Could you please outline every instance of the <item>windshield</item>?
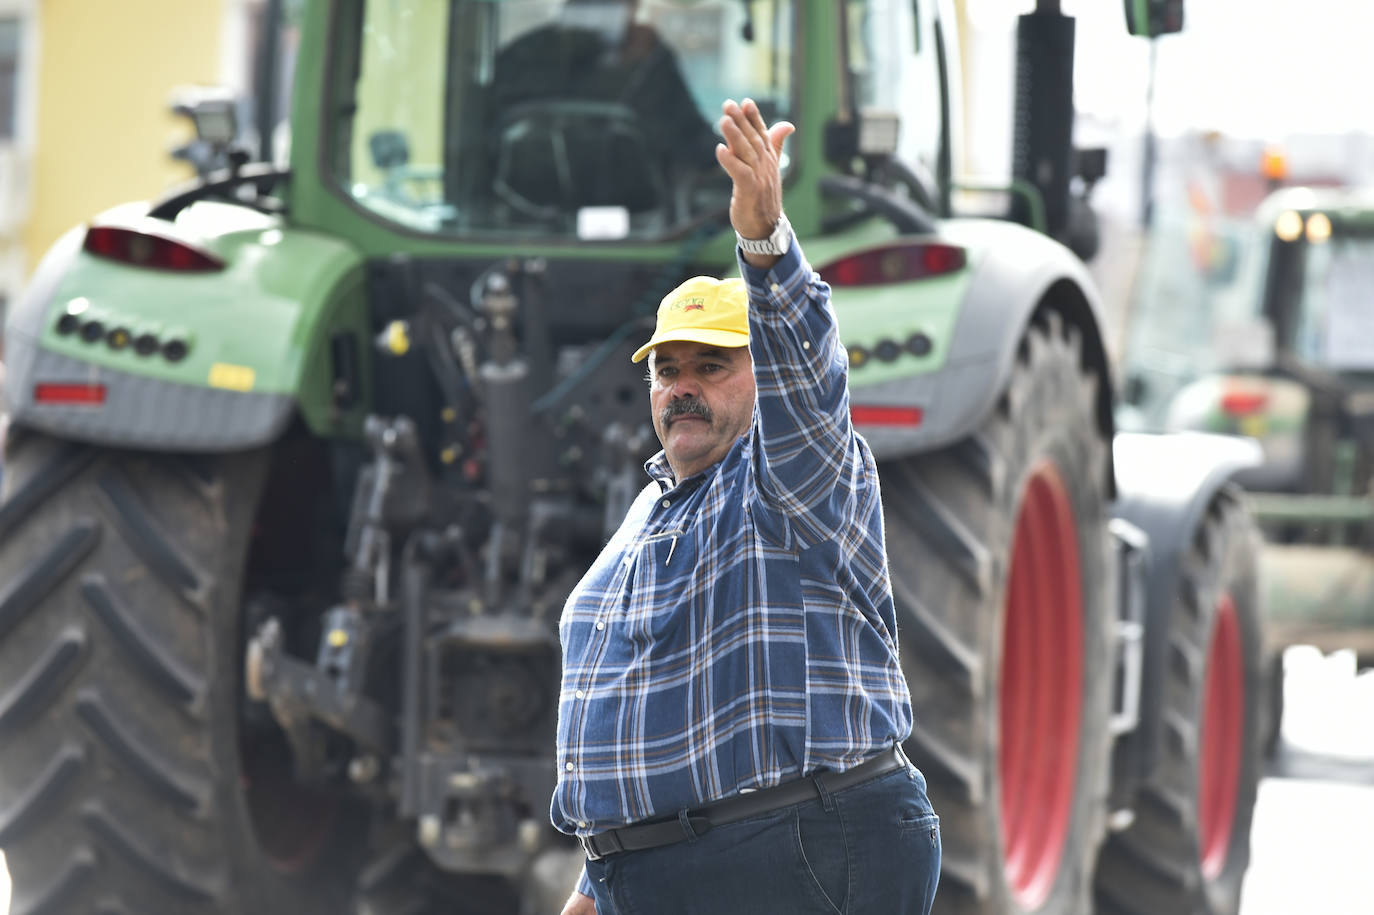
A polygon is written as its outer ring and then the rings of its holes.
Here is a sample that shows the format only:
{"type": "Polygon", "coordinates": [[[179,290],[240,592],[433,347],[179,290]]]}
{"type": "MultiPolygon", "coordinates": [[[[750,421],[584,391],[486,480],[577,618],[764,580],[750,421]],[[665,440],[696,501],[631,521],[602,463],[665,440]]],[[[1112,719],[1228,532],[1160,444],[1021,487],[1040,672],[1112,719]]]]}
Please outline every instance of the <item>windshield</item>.
{"type": "Polygon", "coordinates": [[[1227,345],[1258,315],[1258,291],[1249,287],[1234,267],[1244,253],[1244,244],[1252,230],[1247,222],[1227,219],[1204,222],[1191,210],[1176,210],[1163,205],[1155,216],[1128,309],[1122,341],[1123,396],[1129,403],[1117,420],[1126,429],[1161,429],[1171,400],[1183,386],[1206,373],[1223,369],[1232,358],[1227,345]]]}
{"type": "Polygon", "coordinates": [[[651,238],[673,235],[728,206],[730,183],[715,161],[716,122],[723,99],[753,97],[769,121],[791,114],[793,14],[790,0],[367,0],[356,33],[340,37],[357,51],[356,80],[340,88],[346,95],[331,126],[336,180],[364,207],[412,229],[441,233],[598,239],[651,238]]]}
{"type": "Polygon", "coordinates": [[[1365,376],[1374,373],[1374,228],[1364,221],[1336,219],[1318,211],[1304,215],[1292,210],[1261,224],[1218,218],[1203,226],[1194,215],[1163,209],[1154,225],[1129,311],[1123,360],[1125,396],[1130,403],[1117,416],[1123,427],[1161,429],[1172,397],[1190,381],[1213,372],[1266,370],[1274,363],[1276,349],[1287,352],[1302,365],[1327,372],[1365,376]]]}
{"type": "MultiPolygon", "coordinates": [[[[898,158],[928,174],[938,174],[941,139],[945,136],[941,106],[934,103],[946,90],[941,81],[936,47],[936,22],[942,3],[913,3],[907,0],[850,0],[845,7],[848,63],[855,90],[855,101],[859,108],[900,113],[897,151],[898,158]]],[[[952,100],[949,116],[958,117],[958,100],[952,100]]],[[[952,123],[949,133],[957,135],[960,125],[952,123]]]]}
{"type": "Polygon", "coordinates": [[[1324,241],[1308,243],[1299,297],[1294,308],[1292,347],[1298,358],[1314,366],[1339,372],[1374,372],[1374,235],[1348,236],[1336,232],[1324,241]]]}

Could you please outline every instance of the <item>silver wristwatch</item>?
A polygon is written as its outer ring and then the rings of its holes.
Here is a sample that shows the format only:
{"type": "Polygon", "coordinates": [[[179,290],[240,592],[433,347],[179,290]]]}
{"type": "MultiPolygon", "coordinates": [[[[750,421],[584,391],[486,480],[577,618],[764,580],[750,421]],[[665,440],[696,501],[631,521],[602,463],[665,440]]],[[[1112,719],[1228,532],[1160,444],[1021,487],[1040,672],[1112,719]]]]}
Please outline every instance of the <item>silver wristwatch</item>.
{"type": "Polygon", "coordinates": [[[747,239],[737,233],[737,242],[741,250],[747,253],[763,255],[783,255],[788,251],[791,240],[792,230],[785,214],[781,214],[769,237],[761,239],[747,239]]]}

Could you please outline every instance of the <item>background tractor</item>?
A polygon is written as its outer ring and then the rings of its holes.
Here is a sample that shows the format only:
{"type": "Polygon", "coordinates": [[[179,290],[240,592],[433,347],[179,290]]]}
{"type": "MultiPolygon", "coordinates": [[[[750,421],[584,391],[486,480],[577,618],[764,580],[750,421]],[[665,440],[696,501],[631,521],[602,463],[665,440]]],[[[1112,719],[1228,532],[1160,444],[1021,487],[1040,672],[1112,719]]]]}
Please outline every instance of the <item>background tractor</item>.
{"type": "Polygon", "coordinates": [[[1280,710],[1282,650],[1292,644],[1311,644],[1325,651],[1353,649],[1360,667],[1374,666],[1374,383],[1374,308],[1370,307],[1374,276],[1374,194],[1355,189],[1291,187],[1271,193],[1246,222],[1220,221],[1211,229],[1227,265],[1219,281],[1207,282],[1207,271],[1178,270],[1167,254],[1178,233],[1168,232],[1159,241],[1162,257],[1147,264],[1127,339],[1125,366],[1129,423],[1169,431],[1198,430],[1254,438],[1263,448],[1263,463],[1237,473],[1266,537],[1260,578],[1266,597],[1266,634],[1276,672],[1274,701],[1280,710]]]}
{"type": "MultiPolygon", "coordinates": [[[[903,662],[918,717],[907,751],[927,775],[944,834],[940,912],[1235,912],[1247,859],[1264,709],[1253,527],[1228,478],[1257,459],[1251,446],[1224,437],[1117,435],[1098,295],[1072,250],[1091,251],[1092,213],[1071,189],[1102,165],[1072,148],[1073,22],[1050,0],[1020,20],[1015,180],[1005,220],[955,214],[960,100],[953,10],[933,0],[664,0],[635,4],[530,0],[309,0],[267,6],[294,34],[289,167],[250,159],[232,147],[234,107],[211,94],[186,106],[200,129],[199,180],[159,201],[120,206],[69,232],[46,256],[7,323],[9,437],[0,521],[0,837],[14,880],[14,912],[371,913],[540,911],[568,893],[578,852],[549,826],[562,601],[643,484],[641,462],[656,449],[632,350],[647,336],[658,299],[687,275],[734,270],[727,183],[709,154],[720,99],[747,96],[802,128],[786,149],[786,210],[834,298],[850,360],[853,418],[879,457],[903,662]]],[[[277,52],[268,48],[256,121],[263,152],[272,148],[277,52]]],[[[1142,35],[1177,27],[1177,4],[1129,3],[1142,35]]]]}

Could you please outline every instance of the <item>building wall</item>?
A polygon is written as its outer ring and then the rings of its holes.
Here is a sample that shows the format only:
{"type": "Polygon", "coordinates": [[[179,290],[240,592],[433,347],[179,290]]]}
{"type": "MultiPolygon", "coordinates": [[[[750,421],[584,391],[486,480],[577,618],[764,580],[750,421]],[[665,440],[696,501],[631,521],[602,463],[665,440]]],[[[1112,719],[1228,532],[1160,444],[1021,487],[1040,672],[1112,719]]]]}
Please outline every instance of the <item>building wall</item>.
{"type": "Polygon", "coordinates": [[[223,73],[222,50],[228,0],[38,0],[38,62],[36,77],[33,145],[28,170],[28,215],[20,236],[28,271],[62,232],[103,209],[123,201],[152,197],[193,175],[189,167],[170,158],[167,151],[189,137],[189,129],[169,113],[168,101],[173,87],[193,83],[217,84],[223,73]]]}

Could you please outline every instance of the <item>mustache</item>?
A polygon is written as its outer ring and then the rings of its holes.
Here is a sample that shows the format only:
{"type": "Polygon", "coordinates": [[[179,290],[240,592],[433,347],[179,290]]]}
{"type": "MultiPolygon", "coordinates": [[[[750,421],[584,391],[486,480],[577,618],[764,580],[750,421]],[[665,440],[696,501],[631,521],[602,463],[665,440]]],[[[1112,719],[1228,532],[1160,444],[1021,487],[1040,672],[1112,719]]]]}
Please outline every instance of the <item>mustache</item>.
{"type": "Polygon", "coordinates": [[[660,422],[665,427],[671,424],[676,418],[686,415],[700,416],[709,423],[713,421],[713,415],[710,409],[703,403],[693,398],[687,398],[671,402],[660,411],[660,422]]]}

